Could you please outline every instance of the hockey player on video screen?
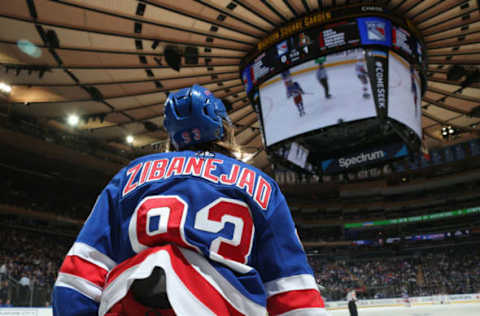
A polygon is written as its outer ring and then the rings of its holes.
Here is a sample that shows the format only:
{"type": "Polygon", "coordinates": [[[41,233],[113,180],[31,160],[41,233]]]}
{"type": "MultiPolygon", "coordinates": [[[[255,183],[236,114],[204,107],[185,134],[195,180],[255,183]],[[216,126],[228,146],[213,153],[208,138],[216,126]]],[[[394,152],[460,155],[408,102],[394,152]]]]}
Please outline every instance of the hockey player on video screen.
{"type": "Polygon", "coordinates": [[[293,97],[293,100],[295,105],[299,112],[299,116],[301,117],[305,115],[306,114],[304,108],[302,95],[305,94],[305,93],[301,87],[298,82],[292,80],[290,73],[288,71],[283,73],[282,74],[282,78],[284,82],[286,88],[287,94],[287,98],[289,98],[293,97]]]}
{"type": "Polygon", "coordinates": [[[358,58],[356,63],[355,65],[355,69],[357,76],[362,84],[362,88],[363,92],[362,96],[366,99],[370,98],[370,94],[368,92],[368,74],[365,63],[365,59],[363,57],[359,57],[361,58],[358,58]]]}
{"type": "Polygon", "coordinates": [[[197,316],[260,315],[325,315],[324,304],[294,225],[288,205],[276,182],[260,170],[230,156],[232,150],[236,148],[233,141],[234,131],[223,103],[203,87],[195,85],[170,94],[165,103],[164,125],[172,145],[171,151],[144,156],[132,161],[115,176],[98,197],[91,213],[62,264],[53,291],[53,316],[108,315],[193,315],[197,316]]]}
{"type": "Polygon", "coordinates": [[[300,33],[298,36],[298,41],[297,43],[300,53],[301,51],[303,55],[308,55],[310,51],[310,45],[312,45],[312,42],[309,36],[304,33],[300,33]]]}
{"type": "Polygon", "coordinates": [[[331,98],[331,94],[329,93],[329,89],[327,72],[324,65],[326,58],[324,55],[323,57],[317,58],[315,61],[316,64],[318,64],[318,68],[316,74],[317,79],[322,86],[324,90],[325,96],[327,99],[331,98]]]}
{"type": "Polygon", "coordinates": [[[299,112],[299,116],[303,116],[306,114],[304,108],[303,99],[302,95],[305,94],[305,93],[299,84],[295,80],[295,82],[290,80],[286,82],[288,93],[289,95],[293,97],[293,101],[299,112]]]}

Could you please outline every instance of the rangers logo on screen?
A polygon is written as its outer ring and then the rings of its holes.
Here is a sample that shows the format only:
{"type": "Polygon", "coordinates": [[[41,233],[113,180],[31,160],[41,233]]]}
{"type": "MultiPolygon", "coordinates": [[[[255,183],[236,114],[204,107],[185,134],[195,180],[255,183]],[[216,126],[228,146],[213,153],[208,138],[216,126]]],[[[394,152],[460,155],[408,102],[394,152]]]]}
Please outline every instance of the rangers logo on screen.
{"type": "Polygon", "coordinates": [[[277,53],[282,63],[287,63],[288,46],[287,41],[280,42],[282,43],[277,44],[277,53]]]}
{"type": "Polygon", "coordinates": [[[386,39],[386,33],[385,28],[386,26],[384,22],[378,21],[366,21],[368,38],[370,40],[381,41],[385,41],[386,39]]]}

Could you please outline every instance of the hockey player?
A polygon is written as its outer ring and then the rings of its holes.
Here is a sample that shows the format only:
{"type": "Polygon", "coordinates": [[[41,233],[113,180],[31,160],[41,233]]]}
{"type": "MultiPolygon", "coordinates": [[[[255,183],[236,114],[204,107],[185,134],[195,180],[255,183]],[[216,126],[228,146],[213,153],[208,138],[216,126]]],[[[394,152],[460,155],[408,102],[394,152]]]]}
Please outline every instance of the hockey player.
{"type": "Polygon", "coordinates": [[[318,64],[318,68],[316,74],[317,79],[324,89],[325,94],[325,98],[329,99],[331,96],[329,92],[328,78],[326,70],[324,66],[325,60],[326,62],[326,58],[324,55],[323,57],[317,58],[315,61],[316,64],[318,64]]]}
{"type": "Polygon", "coordinates": [[[203,87],[195,86],[171,94],[166,101],[164,125],[176,151],[149,155],[134,160],[114,177],[99,196],[91,213],[62,264],[53,291],[53,311],[55,316],[73,315],[197,315],[266,315],[325,315],[324,304],[294,226],[286,201],[275,182],[262,171],[219,152],[226,151],[218,144],[232,144],[233,135],[224,105],[203,87]]]}
{"type": "Polygon", "coordinates": [[[299,50],[303,52],[305,54],[309,54],[309,46],[312,45],[312,42],[309,36],[304,33],[300,33],[298,37],[298,46],[299,50]]]}
{"type": "Polygon", "coordinates": [[[299,112],[300,117],[305,115],[306,114],[304,108],[303,99],[302,95],[305,94],[305,93],[301,87],[296,81],[294,82],[290,81],[287,85],[287,89],[289,90],[289,93],[293,98],[294,103],[297,108],[299,112]]]}
{"type": "Polygon", "coordinates": [[[287,94],[287,98],[289,98],[293,97],[293,101],[299,112],[300,117],[305,115],[304,107],[303,103],[303,99],[302,95],[305,94],[305,93],[301,87],[298,83],[298,82],[292,80],[290,73],[286,71],[282,73],[282,78],[284,82],[286,89],[287,94]]]}
{"type": "Polygon", "coordinates": [[[346,299],[348,303],[349,313],[350,311],[350,316],[358,316],[357,308],[356,303],[357,299],[356,295],[356,291],[353,289],[349,291],[348,291],[346,299]]]}
{"type": "Polygon", "coordinates": [[[299,112],[300,117],[301,116],[305,115],[305,113],[303,103],[303,99],[302,95],[305,94],[305,93],[301,87],[298,83],[292,80],[290,72],[288,70],[283,72],[282,73],[282,79],[285,85],[287,98],[291,98],[293,96],[294,103],[297,108],[299,112]]]}
{"type": "Polygon", "coordinates": [[[355,66],[355,70],[357,75],[362,85],[362,88],[363,92],[362,96],[366,99],[370,98],[370,94],[368,92],[368,74],[365,63],[364,58],[358,58],[355,66]]]}

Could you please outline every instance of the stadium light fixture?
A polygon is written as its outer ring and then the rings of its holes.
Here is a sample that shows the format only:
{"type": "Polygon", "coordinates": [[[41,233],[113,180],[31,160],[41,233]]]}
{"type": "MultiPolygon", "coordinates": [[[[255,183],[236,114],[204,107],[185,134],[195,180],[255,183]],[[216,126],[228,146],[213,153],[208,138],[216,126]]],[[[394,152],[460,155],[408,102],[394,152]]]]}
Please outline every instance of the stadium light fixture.
{"type": "Polygon", "coordinates": [[[73,114],[72,114],[68,116],[67,121],[70,126],[76,126],[78,125],[80,120],[78,116],[79,115],[73,114]]]}
{"type": "Polygon", "coordinates": [[[0,82],[0,91],[5,94],[9,94],[11,92],[12,88],[11,86],[3,82],[0,82]]]}
{"type": "Polygon", "coordinates": [[[441,133],[443,137],[447,137],[448,135],[448,131],[447,127],[442,127],[441,133]]]}
{"type": "Polygon", "coordinates": [[[134,137],[132,135],[128,135],[126,138],[126,141],[128,144],[132,144],[134,141],[134,137]]]}
{"type": "Polygon", "coordinates": [[[456,129],[451,126],[443,126],[441,130],[441,134],[443,138],[447,138],[456,134],[456,129]]]}

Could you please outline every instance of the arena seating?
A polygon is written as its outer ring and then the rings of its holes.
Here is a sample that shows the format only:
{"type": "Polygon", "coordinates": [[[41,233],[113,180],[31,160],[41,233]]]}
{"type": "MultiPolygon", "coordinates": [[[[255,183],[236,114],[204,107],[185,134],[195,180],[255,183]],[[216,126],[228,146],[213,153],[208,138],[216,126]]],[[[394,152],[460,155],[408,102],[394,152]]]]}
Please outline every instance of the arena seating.
{"type": "MultiPolygon", "coordinates": [[[[399,297],[406,291],[412,296],[430,295],[441,293],[474,293],[480,291],[480,248],[476,245],[432,249],[425,247],[407,254],[403,253],[396,256],[387,256],[379,250],[376,257],[363,257],[349,256],[350,259],[327,252],[309,256],[318,283],[324,287],[323,294],[327,300],[336,300],[343,299],[347,290],[353,288],[361,289],[358,294],[359,298],[372,298],[399,297]]],[[[48,306],[50,302],[50,293],[60,264],[73,241],[72,237],[50,235],[43,232],[27,231],[23,229],[2,227],[0,234],[0,306],[8,300],[15,306],[48,306]]]]}

